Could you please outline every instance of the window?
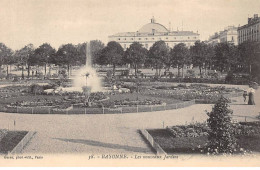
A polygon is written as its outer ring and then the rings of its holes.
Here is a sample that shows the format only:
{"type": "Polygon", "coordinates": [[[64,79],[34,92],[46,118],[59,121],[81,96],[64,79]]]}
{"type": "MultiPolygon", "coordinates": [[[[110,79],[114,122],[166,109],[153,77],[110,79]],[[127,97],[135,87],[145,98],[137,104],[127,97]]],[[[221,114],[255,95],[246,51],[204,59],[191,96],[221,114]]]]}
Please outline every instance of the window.
{"type": "Polygon", "coordinates": [[[168,37],[164,38],[167,40],[168,40],[168,37]]]}
{"type": "Polygon", "coordinates": [[[141,40],[141,38],[138,39],[141,40]]]}
{"type": "Polygon", "coordinates": [[[117,39],[120,40],[120,38],[117,39]]]}
{"type": "Polygon", "coordinates": [[[154,40],[154,38],[151,39],[154,40]]]}
{"type": "Polygon", "coordinates": [[[134,38],[131,38],[131,40],[134,40],[134,38]]]}
{"type": "Polygon", "coordinates": [[[187,38],[190,39],[190,37],[187,38]]]}
{"type": "Polygon", "coordinates": [[[126,40],[126,38],[123,39],[126,40]]]}

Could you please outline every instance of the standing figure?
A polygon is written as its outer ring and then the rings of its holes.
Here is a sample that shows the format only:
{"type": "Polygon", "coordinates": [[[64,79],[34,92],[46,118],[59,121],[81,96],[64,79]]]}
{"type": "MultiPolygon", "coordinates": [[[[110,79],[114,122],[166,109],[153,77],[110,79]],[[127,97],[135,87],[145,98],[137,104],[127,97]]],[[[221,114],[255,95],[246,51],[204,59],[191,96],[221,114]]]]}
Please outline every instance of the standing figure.
{"type": "Polygon", "coordinates": [[[244,101],[245,103],[246,101],[247,91],[244,91],[243,95],[244,101]]]}
{"type": "Polygon", "coordinates": [[[248,92],[247,90],[248,94],[248,105],[255,105],[254,99],[254,95],[255,91],[252,87],[251,83],[249,86],[248,92]]]}

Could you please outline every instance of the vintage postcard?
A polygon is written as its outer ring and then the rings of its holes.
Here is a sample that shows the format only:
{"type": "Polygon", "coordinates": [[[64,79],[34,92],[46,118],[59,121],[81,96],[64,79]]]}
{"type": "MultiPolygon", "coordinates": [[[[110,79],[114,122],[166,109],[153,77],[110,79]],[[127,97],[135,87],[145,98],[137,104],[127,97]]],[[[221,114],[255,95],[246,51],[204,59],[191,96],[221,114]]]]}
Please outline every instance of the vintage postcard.
{"type": "Polygon", "coordinates": [[[138,167],[229,166],[259,166],[260,148],[260,86],[260,0],[109,0],[0,0],[0,167],[72,167],[138,167]]]}

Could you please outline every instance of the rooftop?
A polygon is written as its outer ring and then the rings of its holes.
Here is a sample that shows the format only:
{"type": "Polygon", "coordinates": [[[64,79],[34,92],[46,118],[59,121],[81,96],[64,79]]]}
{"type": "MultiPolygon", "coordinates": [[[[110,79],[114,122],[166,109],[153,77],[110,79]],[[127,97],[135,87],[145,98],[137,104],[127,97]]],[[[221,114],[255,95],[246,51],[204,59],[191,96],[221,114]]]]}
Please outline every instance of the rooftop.
{"type": "MultiPolygon", "coordinates": [[[[138,31],[134,32],[123,32],[112,35],[112,36],[117,37],[133,37],[138,36],[136,37],[143,36],[161,36],[163,35],[168,36],[166,35],[173,36],[190,36],[194,35],[195,36],[200,34],[196,33],[195,33],[191,31],[169,31],[166,27],[159,23],[156,23],[155,18],[154,20],[154,16],[151,20],[151,22],[147,24],[142,27],[138,31]]],[[[110,35],[109,37],[111,37],[110,35]]]]}

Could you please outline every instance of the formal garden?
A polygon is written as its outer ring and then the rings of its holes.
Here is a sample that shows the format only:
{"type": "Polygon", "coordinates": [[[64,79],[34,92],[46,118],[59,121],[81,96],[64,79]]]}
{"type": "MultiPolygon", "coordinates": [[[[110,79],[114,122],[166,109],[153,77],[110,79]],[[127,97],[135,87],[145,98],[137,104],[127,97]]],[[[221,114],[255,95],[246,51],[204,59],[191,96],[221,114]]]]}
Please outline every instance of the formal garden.
{"type": "Polygon", "coordinates": [[[105,84],[104,90],[101,92],[93,92],[86,95],[86,93],[73,91],[69,92],[62,89],[73,86],[71,80],[67,79],[63,81],[59,79],[54,80],[49,80],[43,81],[46,83],[35,83],[31,80],[26,83],[18,85],[18,84],[3,86],[0,90],[0,99],[1,111],[10,112],[31,113],[29,114],[42,113],[49,114],[58,113],[73,114],[104,113],[106,108],[107,113],[121,113],[164,110],[174,109],[188,106],[197,103],[201,103],[214,104],[221,96],[234,97],[242,95],[242,90],[237,88],[227,88],[223,86],[211,87],[207,85],[199,84],[187,84],[166,85],[162,82],[153,83],[141,82],[137,83],[129,82],[118,82],[114,84],[115,88],[114,90],[110,83],[105,84]],[[138,106],[138,111],[136,110],[138,106]]]}
{"type": "Polygon", "coordinates": [[[259,121],[251,122],[233,122],[231,117],[233,112],[229,107],[227,98],[221,97],[217,102],[213,108],[211,112],[207,112],[209,117],[206,122],[202,123],[194,122],[188,125],[169,126],[164,129],[147,129],[148,133],[152,136],[155,142],[168,154],[180,153],[217,155],[222,154],[226,155],[233,154],[249,154],[253,152],[259,152],[260,150],[259,142],[260,136],[260,125],[259,121]]]}

